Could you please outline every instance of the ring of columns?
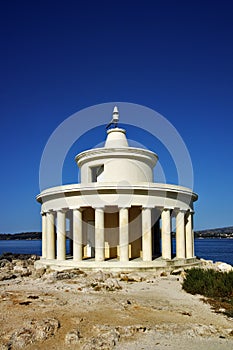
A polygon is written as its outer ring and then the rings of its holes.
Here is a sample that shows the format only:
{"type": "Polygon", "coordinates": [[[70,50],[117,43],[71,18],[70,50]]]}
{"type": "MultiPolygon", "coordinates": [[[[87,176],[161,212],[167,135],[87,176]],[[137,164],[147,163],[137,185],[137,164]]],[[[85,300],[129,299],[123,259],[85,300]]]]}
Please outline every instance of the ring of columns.
{"type": "Polygon", "coordinates": [[[135,265],[139,268],[145,266],[154,267],[180,265],[196,262],[194,251],[193,213],[193,202],[198,197],[190,190],[180,186],[150,183],[132,186],[122,186],[97,184],[84,185],[80,184],[51,188],[42,192],[36,199],[42,203],[42,256],[39,263],[48,265],[87,268],[104,267],[130,267],[135,265]],[[116,202],[125,204],[121,206],[115,205],[116,202]]]}

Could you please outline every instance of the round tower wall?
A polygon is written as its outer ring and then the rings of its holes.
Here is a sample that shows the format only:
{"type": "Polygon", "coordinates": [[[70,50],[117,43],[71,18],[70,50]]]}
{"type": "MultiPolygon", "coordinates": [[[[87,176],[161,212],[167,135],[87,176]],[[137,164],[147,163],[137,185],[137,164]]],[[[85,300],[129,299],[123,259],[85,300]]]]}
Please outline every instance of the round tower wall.
{"type": "Polygon", "coordinates": [[[153,182],[153,167],[146,162],[139,159],[129,159],[121,158],[117,157],[117,158],[102,159],[94,160],[85,163],[80,167],[81,179],[81,183],[104,182],[126,182],[130,183],[149,182],[153,182]]]}
{"type": "Polygon", "coordinates": [[[81,183],[104,182],[118,183],[121,182],[133,183],[146,182],[153,182],[153,170],[158,158],[156,154],[148,150],[139,148],[129,147],[125,131],[125,129],[115,128],[107,130],[107,138],[104,147],[85,151],[76,156],[76,162],[80,169],[81,177],[81,183]]]}

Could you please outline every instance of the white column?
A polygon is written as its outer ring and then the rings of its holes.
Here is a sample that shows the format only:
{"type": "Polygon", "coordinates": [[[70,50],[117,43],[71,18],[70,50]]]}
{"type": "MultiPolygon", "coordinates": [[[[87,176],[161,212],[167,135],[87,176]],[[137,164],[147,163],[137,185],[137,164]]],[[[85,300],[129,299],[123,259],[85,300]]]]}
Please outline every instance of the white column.
{"type": "Polygon", "coordinates": [[[96,208],[95,211],[95,260],[98,261],[104,261],[105,259],[105,255],[104,232],[104,212],[103,208],[96,208]]]}
{"type": "Polygon", "coordinates": [[[46,244],[47,238],[47,217],[45,212],[42,212],[42,258],[46,259],[47,251],[47,242],[46,244]]]}
{"type": "Polygon", "coordinates": [[[185,230],[186,236],[186,258],[191,258],[194,256],[193,251],[194,242],[193,235],[192,215],[192,214],[193,213],[189,212],[187,213],[186,222],[185,230]]]}
{"type": "Polygon", "coordinates": [[[151,209],[149,208],[142,208],[142,249],[143,261],[152,261],[152,230],[151,209]]]}
{"type": "Polygon", "coordinates": [[[185,217],[185,213],[183,210],[179,210],[176,216],[176,258],[180,259],[184,259],[185,257],[185,223],[184,219],[185,217]]]}
{"type": "Polygon", "coordinates": [[[68,240],[69,244],[69,249],[71,257],[73,254],[73,212],[71,211],[69,211],[69,217],[68,215],[69,219],[69,242],[68,240]]]}
{"type": "Polygon", "coordinates": [[[66,212],[63,210],[59,210],[57,213],[57,260],[65,260],[66,258],[66,212]]]}
{"type": "Polygon", "coordinates": [[[54,229],[55,219],[55,212],[50,211],[50,212],[47,213],[47,247],[46,258],[49,259],[55,259],[55,233],[54,229]]]}
{"type": "Polygon", "coordinates": [[[191,220],[192,224],[192,256],[195,257],[195,252],[194,237],[194,226],[193,222],[194,218],[194,210],[191,214],[191,216],[192,222],[191,220]]]}
{"type": "Polygon", "coordinates": [[[167,259],[171,259],[171,222],[170,209],[164,208],[161,215],[162,225],[161,235],[162,251],[162,258],[167,259]]]}
{"type": "Polygon", "coordinates": [[[77,261],[81,261],[83,257],[82,248],[82,213],[81,209],[74,209],[73,212],[73,260],[77,261]]]}
{"type": "Polygon", "coordinates": [[[128,222],[129,224],[129,217],[128,219],[129,214],[128,212],[128,208],[120,208],[119,211],[119,243],[120,257],[120,261],[125,261],[123,262],[129,261],[129,227],[128,222]]]}

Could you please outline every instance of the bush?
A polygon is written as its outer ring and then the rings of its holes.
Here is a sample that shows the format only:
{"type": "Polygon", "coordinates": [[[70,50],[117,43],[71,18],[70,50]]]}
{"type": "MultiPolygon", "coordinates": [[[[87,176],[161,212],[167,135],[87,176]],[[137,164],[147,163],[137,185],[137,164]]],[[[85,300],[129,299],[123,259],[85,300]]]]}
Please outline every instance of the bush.
{"type": "Polygon", "coordinates": [[[186,276],[183,283],[183,289],[188,292],[192,294],[200,294],[210,298],[226,298],[233,299],[233,271],[227,272],[221,272],[210,269],[205,270],[198,268],[193,268],[186,271],[186,276]]]}

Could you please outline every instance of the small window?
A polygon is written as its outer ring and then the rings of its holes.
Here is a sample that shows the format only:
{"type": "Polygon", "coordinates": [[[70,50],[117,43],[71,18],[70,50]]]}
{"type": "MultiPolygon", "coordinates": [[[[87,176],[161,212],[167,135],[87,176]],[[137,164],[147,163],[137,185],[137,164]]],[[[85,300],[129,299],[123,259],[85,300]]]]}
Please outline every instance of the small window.
{"type": "Polygon", "coordinates": [[[97,165],[99,166],[92,167],[91,170],[91,178],[92,182],[98,182],[99,179],[100,181],[100,175],[103,173],[104,169],[104,165],[97,165]]]}

